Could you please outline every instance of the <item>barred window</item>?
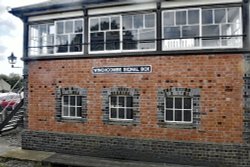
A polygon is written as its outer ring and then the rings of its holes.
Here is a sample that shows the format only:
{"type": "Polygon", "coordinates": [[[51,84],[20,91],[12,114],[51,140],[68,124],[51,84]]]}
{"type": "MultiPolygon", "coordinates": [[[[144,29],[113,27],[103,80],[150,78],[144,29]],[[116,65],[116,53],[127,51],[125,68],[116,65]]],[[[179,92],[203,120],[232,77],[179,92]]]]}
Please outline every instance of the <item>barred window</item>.
{"type": "Polygon", "coordinates": [[[110,112],[110,119],[117,120],[133,120],[133,97],[131,96],[115,95],[117,96],[112,95],[114,96],[110,96],[109,101],[110,108],[109,106],[110,112]]]}
{"type": "Polygon", "coordinates": [[[192,98],[189,97],[175,96],[165,98],[165,121],[168,122],[188,123],[192,123],[193,117],[193,112],[192,114],[193,106],[193,102],[192,98]]]}
{"type": "Polygon", "coordinates": [[[62,117],[71,118],[81,118],[82,101],[82,97],[81,96],[77,96],[71,95],[69,96],[62,96],[62,117]]]}

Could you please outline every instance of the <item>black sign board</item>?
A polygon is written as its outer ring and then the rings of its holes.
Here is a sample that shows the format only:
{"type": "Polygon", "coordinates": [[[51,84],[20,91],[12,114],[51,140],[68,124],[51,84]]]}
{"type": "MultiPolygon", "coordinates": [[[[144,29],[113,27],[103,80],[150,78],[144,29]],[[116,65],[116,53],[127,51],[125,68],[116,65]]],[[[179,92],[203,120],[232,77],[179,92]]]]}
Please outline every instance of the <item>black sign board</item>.
{"type": "Polygon", "coordinates": [[[143,66],[129,66],[113,67],[93,67],[92,70],[93,74],[103,74],[120,73],[151,73],[152,71],[152,67],[150,65],[147,65],[143,66]]]}

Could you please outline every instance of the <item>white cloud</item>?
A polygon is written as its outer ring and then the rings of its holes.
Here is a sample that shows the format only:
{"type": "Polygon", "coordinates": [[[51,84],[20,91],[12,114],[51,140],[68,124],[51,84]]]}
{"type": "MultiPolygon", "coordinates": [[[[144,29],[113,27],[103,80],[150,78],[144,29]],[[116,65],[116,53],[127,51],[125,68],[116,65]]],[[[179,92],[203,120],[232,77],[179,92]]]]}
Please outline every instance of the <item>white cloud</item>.
{"type": "Polygon", "coordinates": [[[47,0],[35,0],[37,1],[31,0],[0,0],[0,74],[9,74],[14,72],[15,73],[22,74],[22,69],[20,68],[11,68],[11,66],[8,62],[7,57],[10,56],[11,52],[14,52],[14,54],[18,59],[17,64],[14,66],[22,66],[23,62],[19,59],[22,57],[23,39],[23,25],[21,20],[7,12],[8,8],[12,8],[17,7],[24,6],[28,5],[42,2],[47,0]]]}

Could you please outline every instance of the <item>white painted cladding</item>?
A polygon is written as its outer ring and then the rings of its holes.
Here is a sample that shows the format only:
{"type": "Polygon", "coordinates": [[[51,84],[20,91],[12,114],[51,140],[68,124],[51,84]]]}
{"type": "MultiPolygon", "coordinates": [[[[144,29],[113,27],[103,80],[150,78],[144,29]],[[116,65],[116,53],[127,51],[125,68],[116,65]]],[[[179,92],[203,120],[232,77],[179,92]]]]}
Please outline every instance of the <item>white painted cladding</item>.
{"type": "Polygon", "coordinates": [[[169,8],[178,7],[193,6],[206,5],[221,4],[226,3],[224,4],[233,3],[238,3],[243,1],[241,0],[176,0],[174,1],[170,1],[162,2],[162,8],[169,8]]]}
{"type": "Polygon", "coordinates": [[[62,12],[54,14],[50,14],[38,16],[34,16],[28,18],[30,19],[28,20],[29,22],[38,21],[48,20],[55,19],[60,19],[69,18],[76,17],[80,17],[84,16],[84,15],[83,11],[76,11],[72,12],[62,12]]]}
{"type": "Polygon", "coordinates": [[[147,4],[142,4],[128,5],[113,7],[102,8],[94,9],[90,9],[88,13],[90,15],[96,15],[110,13],[112,13],[127,12],[134,11],[147,10],[156,9],[156,3],[145,3],[147,4]]]}

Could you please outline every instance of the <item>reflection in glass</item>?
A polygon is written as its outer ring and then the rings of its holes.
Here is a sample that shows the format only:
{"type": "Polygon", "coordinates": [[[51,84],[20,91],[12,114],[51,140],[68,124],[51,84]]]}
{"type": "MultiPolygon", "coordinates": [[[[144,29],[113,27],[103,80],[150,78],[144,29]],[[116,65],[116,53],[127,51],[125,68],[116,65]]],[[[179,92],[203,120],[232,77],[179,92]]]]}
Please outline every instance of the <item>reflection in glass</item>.
{"type": "Polygon", "coordinates": [[[58,44],[57,49],[57,53],[63,53],[68,52],[68,36],[66,35],[57,35],[57,46],[58,44]]]}
{"type": "Polygon", "coordinates": [[[65,24],[65,33],[73,33],[73,21],[66,21],[65,24]]]}
{"type": "Polygon", "coordinates": [[[132,29],[133,22],[132,21],[132,16],[130,15],[126,15],[122,17],[122,22],[123,20],[122,24],[123,22],[123,28],[124,30],[128,30],[132,29]]]}
{"type": "Polygon", "coordinates": [[[143,26],[143,15],[142,14],[140,15],[134,15],[134,28],[142,28],[143,26]]]}
{"type": "Polygon", "coordinates": [[[120,35],[119,31],[109,31],[111,32],[106,32],[106,50],[119,50],[120,48],[120,35]]]}
{"type": "Polygon", "coordinates": [[[133,30],[129,31],[123,31],[123,49],[126,50],[134,50],[138,48],[138,31],[136,30],[133,30]]]}
{"type": "Polygon", "coordinates": [[[82,51],[82,34],[77,34],[75,35],[70,35],[70,42],[71,40],[70,47],[70,52],[78,52],[82,51]]]}
{"type": "Polygon", "coordinates": [[[109,26],[110,25],[109,22],[109,18],[101,18],[100,21],[101,26],[101,30],[109,30],[110,29],[109,26]]]}
{"type": "Polygon", "coordinates": [[[154,14],[148,14],[150,15],[145,15],[145,27],[148,28],[152,28],[153,27],[154,29],[155,25],[155,19],[154,14]]]}
{"type": "Polygon", "coordinates": [[[174,12],[164,12],[164,17],[163,15],[164,19],[163,17],[164,21],[164,25],[165,27],[168,26],[174,26],[175,24],[175,16],[174,12]]]}
{"type": "Polygon", "coordinates": [[[98,32],[94,33],[91,33],[91,37],[90,40],[91,38],[91,42],[90,46],[91,45],[90,47],[91,51],[99,51],[104,50],[104,33],[102,32],[98,32]]]}
{"type": "Polygon", "coordinates": [[[215,23],[225,23],[226,21],[226,10],[224,9],[217,9],[214,11],[215,17],[215,23]]]}
{"type": "Polygon", "coordinates": [[[83,21],[81,20],[77,20],[76,22],[75,20],[75,24],[74,31],[76,33],[78,33],[83,31],[83,21]]]}
{"type": "Polygon", "coordinates": [[[116,16],[118,17],[111,17],[111,30],[118,29],[120,28],[120,17],[116,16]]]}
{"type": "Polygon", "coordinates": [[[211,10],[202,10],[202,24],[212,24],[213,22],[213,11],[211,10]]]}
{"type": "Polygon", "coordinates": [[[199,24],[200,21],[198,20],[200,19],[199,16],[199,10],[188,10],[188,24],[199,24]]]}
{"type": "Polygon", "coordinates": [[[93,31],[98,31],[99,29],[99,19],[97,18],[93,19],[90,19],[90,30],[93,31]]]}
{"type": "Polygon", "coordinates": [[[186,18],[186,11],[177,11],[176,14],[176,25],[185,25],[187,23],[186,18]]]}

